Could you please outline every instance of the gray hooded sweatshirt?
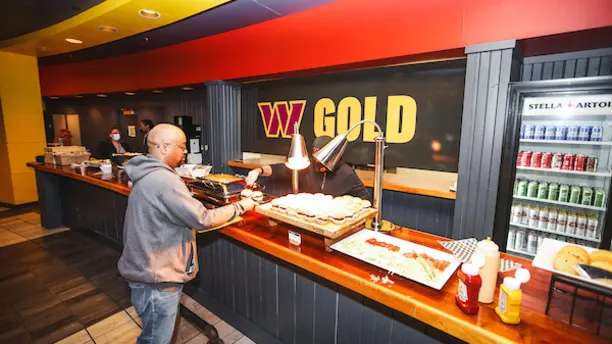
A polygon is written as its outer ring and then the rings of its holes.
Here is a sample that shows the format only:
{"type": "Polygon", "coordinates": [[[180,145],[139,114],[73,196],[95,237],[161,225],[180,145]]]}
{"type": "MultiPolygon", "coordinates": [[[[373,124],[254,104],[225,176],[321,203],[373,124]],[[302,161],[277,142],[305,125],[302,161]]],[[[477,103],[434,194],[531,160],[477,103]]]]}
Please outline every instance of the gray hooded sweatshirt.
{"type": "Polygon", "coordinates": [[[184,283],[194,278],[198,270],[195,238],[193,229],[201,229],[214,227],[230,220],[237,215],[235,207],[231,206],[208,210],[198,200],[194,199],[185,184],[175,171],[166,164],[149,155],[135,157],[127,163],[126,171],[132,182],[133,186],[129,196],[123,231],[123,251],[118,263],[119,272],[126,280],[134,282],[157,283],[165,282],[184,283]]]}

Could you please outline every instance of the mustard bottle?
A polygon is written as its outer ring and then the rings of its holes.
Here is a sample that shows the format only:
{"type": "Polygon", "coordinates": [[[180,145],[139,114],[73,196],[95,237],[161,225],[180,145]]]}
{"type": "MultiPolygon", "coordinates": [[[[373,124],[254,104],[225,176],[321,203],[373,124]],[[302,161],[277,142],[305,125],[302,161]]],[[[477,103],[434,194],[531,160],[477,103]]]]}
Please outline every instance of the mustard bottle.
{"type": "Polygon", "coordinates": [[[529,270],[524,269],[518,269],[515,274],[515,277],[505,277],[499,291],[498,306],[494,309],[503,322],[509,324],[516,324],[520,323],[520,311],[522,299],[522,292],[520,288],[521,284],[527,282],[530,278],[529,270]]]}

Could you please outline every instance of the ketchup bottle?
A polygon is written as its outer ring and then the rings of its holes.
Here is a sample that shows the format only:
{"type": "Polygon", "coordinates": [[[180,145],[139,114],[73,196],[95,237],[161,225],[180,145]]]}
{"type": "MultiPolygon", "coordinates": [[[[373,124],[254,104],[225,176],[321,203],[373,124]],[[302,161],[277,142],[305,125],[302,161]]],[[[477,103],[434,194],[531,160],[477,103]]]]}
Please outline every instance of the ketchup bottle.
{"type": "Polygon", "coordinates": [[[455,298],[457,306],[464,312],[468,314],[476,314],[479,308],[478,301],[478,296],[480,288],[482,284],[482,280],[479,273],[480,268],[484,265],[484,257],[476,253],[472,258],[471,263],[464,263],[458,273],[458,288],[456,298],[455,298]]]}

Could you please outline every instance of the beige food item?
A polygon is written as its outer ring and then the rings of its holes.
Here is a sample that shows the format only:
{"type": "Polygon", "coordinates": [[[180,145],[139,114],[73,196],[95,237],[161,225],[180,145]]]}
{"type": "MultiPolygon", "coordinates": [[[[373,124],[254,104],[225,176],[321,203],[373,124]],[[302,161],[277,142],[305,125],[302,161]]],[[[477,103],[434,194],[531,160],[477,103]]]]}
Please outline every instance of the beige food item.
{"type": "Polygon", "coordinates": [[[612,252],[611,252],[607,250],[603,250],[599,249],[600,250],[594,250],[590,255],[591,265],[594,265],[595,262],[604,262],[612,265],[612,252]]]}
{"type": "Polygon", "coordinates": [[[253,193],[253,191],[249,189],[243,189],[240,194],[241,194],[242,197],[251,197],[253,193]]]}
{"type": "Polygon", "coordinates": [[[578,258],[573,255],[565,253],[561,255],[557,254],[554,260],[553,265],[554,269],[559,271],[573,275],[579,275],[576,271],[576,267],[579,262],[578,258]]]}
{"type": "Polygon", "coordinates": [[[260,191],[255,191],[251,193],[251,198],[256,201],[262,201],[264,197],[263,193],[260,191]]]}
{"type": "Polygon", "coordinates": [[[217,182],[225,184],[227,184],[243,180],[239,177],[227,174],[209,174],[205,179],[210,181],[217,182]]]}
{"type": "Polygon", "coordinates": [[[590,260],[588,252],[583,248],[578,246],[571,245],[567,245],[560,249],[557,254],[556,257],[562,257],[566,255],[570,255],[575,257],[581,265],[582,264],[589,264],[590,260]]]}
{"type": "Polygon", "coordinates": [[[612,263],[608,262],[599,261],[595,261],[590,264],[591,266],[606,270],[610,272],[612,272],[612,263]]]}

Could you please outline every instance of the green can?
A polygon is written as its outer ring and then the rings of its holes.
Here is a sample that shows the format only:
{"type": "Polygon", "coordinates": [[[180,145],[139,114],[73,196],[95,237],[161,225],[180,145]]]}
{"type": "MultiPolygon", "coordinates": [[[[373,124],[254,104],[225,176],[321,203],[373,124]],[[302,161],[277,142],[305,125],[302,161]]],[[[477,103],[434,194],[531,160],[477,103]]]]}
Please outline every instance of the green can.
{"type": "Polygon", "coordinates": [[[568,202],[569,200],[570,187],[566,184],[562,184],[559,188],[559,194],[558,201],[561,202],[568,202]]]}
{"type": "Polygon", "coordinates": [[[548,200],[557,201],[559,197],[559,184],[555,183],[551,183],[549,184],[548,193],[548,200]]]}
{"type": "Polygon", "coordinates": [[[592,204],[593,198],[593,189],[589,187],[583,187],[582,189],[581,204],[586,206],[590,206],[592,204]]]}
{"type": "Polygon", "coordinates": [[[538,193],[538,182],[536,181],[530,181],[528,184],[527,191],[527,195],[525,196],[532,198],[536,198],[538,193]]]}
{"type": "Polygon", "coordinates": [[[528,182],[527,180],[520,180],[518,183],[517,192],[517,196],[527,196],[528,182]]]}
{"type": "Polygon", "coordinates": [[[520,182],[520,180],[518,179],[516,179],[513,186],[513,195],[517,196],[518,194],[518,185],[520,182]]]}
{"type": "Polygon", "coordinates": [[[548,199],[549,191],[549,187],[547,182],[542,182],[538,184],[538,188],[537,197],[539,199],[545,200],[548,199]]]}
{"type": "Polygon", "coordinates": [[[569,199],[569,203],[578,204],[580,204],[581,188],[582,187],[576,186],[571,186],[570,191],[569,199]]]}
{"type": "Polygon", "coordinates": [[[602,208],[605,207],[606,192],[603,190],[605,189],[597,188],[594,193],[594,199],[593,206],[602,208]]]}

